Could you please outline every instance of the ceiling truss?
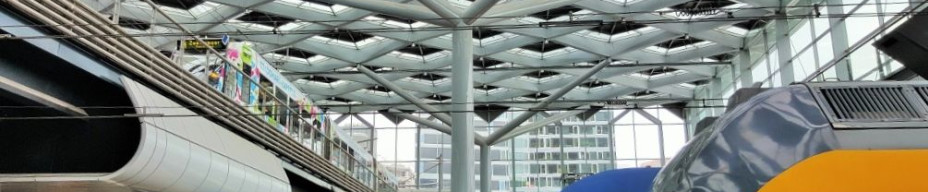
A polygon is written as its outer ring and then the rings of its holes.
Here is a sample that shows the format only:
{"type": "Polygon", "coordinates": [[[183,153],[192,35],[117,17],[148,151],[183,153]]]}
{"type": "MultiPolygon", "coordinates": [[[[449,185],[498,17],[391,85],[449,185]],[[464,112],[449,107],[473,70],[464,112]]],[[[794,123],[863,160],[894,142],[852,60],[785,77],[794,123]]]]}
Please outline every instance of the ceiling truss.
{"type": "MultiPolygon", "coordinates": [[[[662,14],[669,8],[692,0],[632,1],[590,0],[479,0],[475,2],[455,0],[320,0],[316,1],[286,0],[243,1],[239,0],[206,0],[187,9],[161,5],[176,20],[198,34],[227,34],[236,39],[254,42],[259,50],[305,92],[320,104],[333,106],[329,110],[340,112],[356,112],[387,109],[392,106],[399,109],[416,109],[404,96],[384,87],[382,81],[389,81],[398,89],[409,91],[407,97],[420,99],[425,103],[450,103],[451,93],[450,71],[452,46],[449,27],[463,23],[470,24],[489,35],[475,35],[474,52],[475,63],[493,61],[492,68],[536,68],[570,66],[591,66],[608,58],[616,65],[629,64],[633,67],[606,68],[592,75],[583,85],[596,85],[574,87],[563,96],[563,100],[662,99],[666,103],[693,97],[694,89],[715,76],[727,65],[694,65],[668,66],[661,63],[701,63],[723,62],[712,56],[730,54],[743,47],[744,36],[750,29],[737,30],[737,24],[773,14],[772,9],[755,9],[751,7],[770,7],[766,1],[731,1],[729,13],[689,16],[662,14]],[[596,25],[544,27],[538,23],[579,20],[608,22],[610,27],[628,27],[614,34],[601,32],[603,27],[596,25]],[[240,17],[255,12],[286,19],[272,25],[243,21],[240,17]],[[335,71],[359,72],[358,65],[370,68],[380,79],[376,80],[362,73],[324,73],[335,71]],[[656,69],[670,72],[658,74],[642,73],[656,69]],[[569,12],[553,10],[569,5],[569,12]],[[533,17],[540,12],[545,12],[546,18],[533,17]],[[375,73],[379,70],[408,72],[375,73]],[[658,45],[670,45],[670,50],[658,45]]],[[[522,108],[530,106],[518,102],[543,100],[545,96],[557,92],[574,79],[584,74],[589,69],[564,67],[547,70],[479,70],[474,72],[474,86],[486,87],[475,91],[474,102],[495,102],[514,101],[507,107],[522,108]],[[530,75],[543,72],[545,76],[530,75]]],[[[181,33],[166,18],[154,13],[150,6],[139,0],[82,0],[103,13],[151,24],[147,30],[125,27],[131,33],[181,33]]],[[[141,41],[166,50],[172,49],[179,36],[138,36],[141,41]]],[[[447,105],[435,105],[435,111],[447,110],[447,105]]],[[[191,58],[191,62],[207,62],[202,58],[191,58]]]]}

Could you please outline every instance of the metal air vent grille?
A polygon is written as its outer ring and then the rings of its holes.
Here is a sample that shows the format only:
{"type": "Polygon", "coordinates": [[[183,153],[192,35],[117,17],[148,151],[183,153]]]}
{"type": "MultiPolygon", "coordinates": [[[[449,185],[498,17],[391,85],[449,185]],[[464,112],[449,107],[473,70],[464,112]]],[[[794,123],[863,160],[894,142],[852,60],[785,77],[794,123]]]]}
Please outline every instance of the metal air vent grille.
{"type": "Polygon", "coordinates": [[[915,86],[914,89],[920,98],[921,99],[927,103],[928,103],[928,86],[915,86]]]}
{"type": "Polygon", "coordinates": [[[924,118],[916,109],[912,101],[908,100],[903,87],[857,87],[855,88],[822,88],[821,92],[836,120],[841,121],[869,121],[876,120],[880,121],[897,120],[906,120],[924,118]]]}

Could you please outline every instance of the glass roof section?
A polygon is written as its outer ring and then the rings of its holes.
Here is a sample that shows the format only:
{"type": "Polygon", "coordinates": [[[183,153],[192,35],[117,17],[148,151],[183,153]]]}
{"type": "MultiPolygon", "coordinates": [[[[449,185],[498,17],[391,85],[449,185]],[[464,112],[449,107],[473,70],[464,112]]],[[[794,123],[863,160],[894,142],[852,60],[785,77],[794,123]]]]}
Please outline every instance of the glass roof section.
{"type": "MultiPolygon", "coordinates": [[[[750,2],[722,0],[677,0],[673,2],[608,0],[603,3],[592,1],[569,2],[553,1],[532,5],[519,1],[501,1],[477,19],[473,26],[474,48],[474,91],[481,100],[497,101],[538,100],[590,69],[593,65],[585,62],[610,58],[617,61],[566,95],[563,99],[593,100],[623,97],[614,93],[656,93],[640,95],[668,95],[678,98],[693,97],[692,88],[713,77],[716,65],[694,65],[659,74],[645,75],[639,72],[664,68],[658,65],[651,67],[646,64],[717,61],[727,62],[730,58],[712,57],[740,50],[738,41],[753,30],[764,27],[768,21],[756,18],[771,16],[772,12],[738,12],[734,22],[700,22],[701,19],[723,17],[728,13],[759,6],[750,2]],[[567,23],[567,26],[546,26],[543,22],[559,24],[567,23]],[[524,75],[539,72],[539,76],[524,75]]],[[[324,105],[381,103],[370,98],[395,97],[394,90],[385,90],[354,70],[354,65],[383,66],[377,72],[413,94],[432,101],[444,101],[450,98],[451,28],[438,24],[442,17],[415,1],[408,2],[384,1],[391,6],[403,7],[405,11],[399,12],[373,7],[357,7],[335,4],[330,0],[276,0],[265,2],[252,2],[229,0],[159,0],[159,6],[188,28],[214,35],[227,34],[234,39],[251,41],[280,69],[294,75],[291,79],[304,90],[315,90],[307,93],[324,105]],[[356,97],[367,93],[373,97],[356,97]]],[[[134,33],[148,33],[158,30],[180,33],[171,23],[153,19],[147,14],[119,14],[121,26],[134,33]]],[[[152,13],[152,9],[143,0],[120,1],[121,12],[152,13]]],[[[475,3],[464,0],[451,0],[440,3],[462,13],[475,3]]],[[[152,46],[169,51],[173,42],[183,36],[172,37],[150,42],[152,46]]],[[[382,105],[363,110],[381,110],[390,106],[382,105]]],[[[102,14],[113,15],[112,9],[100,10],[102,14]]]]}

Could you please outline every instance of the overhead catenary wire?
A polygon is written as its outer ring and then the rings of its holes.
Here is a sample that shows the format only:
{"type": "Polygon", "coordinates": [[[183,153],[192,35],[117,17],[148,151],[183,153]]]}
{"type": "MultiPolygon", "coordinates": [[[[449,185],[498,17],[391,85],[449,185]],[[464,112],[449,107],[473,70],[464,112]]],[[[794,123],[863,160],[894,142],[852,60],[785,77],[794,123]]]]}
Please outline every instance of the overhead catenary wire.
{"type": "MultiPolygon", "coordinates": [[[[234,108],[245,107],[243,106],[195,106],[188,105],[184,106],[79,106],[76,108],[87,109],[175,109],[218,108],[234,108]]],[[[553,102],[611,102],[620,101],[633,102],[656,101],[677,101],[681,98],[649,98],[647,99],[606,99],[584,100],[557,100],[553,102]]],[[[321,104],[314,104],[314,106],[332,106],[357,107],[357,105],[374,106],[407,105],[412,105],[408,103],[390,103],[380,104],[372,103],[370,104],[347,104],[341,105],[337,104],[333,105],[321,104]]],[[[23,109],[53,109],[53,107],[41,105],[26,105],[24,106],[0,106],[0,110],[23,109]]],[[[496,103],[532,103],[535,101],[507,101],[485,102],[478,102],[469,102],[466,104],[485,105],[496,103]]],[[[725,101],[725,98],[705,98],[701,99],[691,99],[688,101],[695,102],[725,101]]],[[[258,105],[256,106],[269,107],[280,107],[297,106],[295,105],[258,105]]],[[[455,104],[457,103],[445,102],[447,104],[455,104]]],[[[431,103],[435,105],[439,103],[431,103]]]]}
{"type": "MultiPolygon", "coordinates": [[[[605,67],[608,68],[639,67],[659,67],[663,66],[667,67],[672,66],[692,66],[731,65],[731,62],[670,62],[666,63],[616,63],[605,67]]],[[[475,67],[473,71],[519,71],[552,70],[575,69],[585,69],[593,67],[592,65],[566,65],[564,66],[553,66],[531,67],[513,67],[483,68],[475,67]]],[[[434,69],[401,69],[379,70],[374,70],[373,73],[434,73],[451,73],[451,68],[436,68],[434,69]]],[[[351,70],[336,70],[334,71],[302,72],[281,72],[285,75],[323,75],[346,74],[359,74],[362,72],[351,70]]]]}
{"type": "MultiPolygon", "coordinates": [[[[62,120],[79,119],[83,120],[90,119],[115,119],[136,118],[140,118],[144,117],[149,118],[174,118],[197,117],[232,117],[255,116],[264,116],[268,114],[172,114],[150,113],[129,113],[121,115],[100,115],[78,116],[10,116],[0,117],[0,121],[29,120],[62,120]]],[[[608,107],[601,110],[638,109],[667,109],[664,107],[648,107],[626,108],[608,108],[608,107]]],[[[549,109],[548,111],[557,111],[561,112],[578,111],[585,111],[589,109],[565,108],[549,109]]],[[[449,113],[472,112],[478,112],[473,110],[465,111],[443,110],[439,112],[449,113]]],[[[698,106],[696,107],[685,107],[688,108],[723,108],[727,106],[698,106]]],[[[367,111],[365,112],[354,112],[350,114],[380,114],[375,111],[367,111]]],[[[538,111],[529,109],[513,110],[512,109],[505,112],[515,112],[538,111]]],[[[272,113],[269,115],[280,115],[278,114],[272,113]]]]}

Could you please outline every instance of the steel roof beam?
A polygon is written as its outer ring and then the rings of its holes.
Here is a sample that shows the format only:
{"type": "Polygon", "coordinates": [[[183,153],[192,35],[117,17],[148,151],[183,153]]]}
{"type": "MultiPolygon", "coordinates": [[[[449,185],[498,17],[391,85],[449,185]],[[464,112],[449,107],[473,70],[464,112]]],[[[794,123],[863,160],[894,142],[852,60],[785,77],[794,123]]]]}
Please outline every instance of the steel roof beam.
{"type": "MultiPolygon", "coordinates": [[[[719,66],[730,65],[733,63],[725,61],[727,62],[676,62],[654,63],[640,63],[618,64],[611,64],[606,66],[605,68],[616,68],[661,67],[682,67],[705,66],[719,66]]],[[[474,72],[484,71],[488,72],[507,71],[516,71],[527,72],[541,70],[552,70],[575,69],[586,69],[593,68],[595,65],[568,65],[566,66],[541,66],[519,67],[493,68],[475,68],[474,72]]],[[[385,70],[373,71],[378,74],[393,73],[411,74],[422,73],[449,73],[452,71],[448,68],[435,68],[433,69],[411,70],[385,70]]],[[[324,75],[339,78],[344,76],[341,75],[361,74],[363,72],[357,71],[329,71],[325,72],[283,72],[284,75],[324,75]]]]}
{"type": "Polygon", "coordinates": [[[491,143],[494,143],[505,134],[512,131],[514,128],[539,112],[537,108],[544,108],[548,105],[566,94],[571,90],[587,80],[590,77],[597,73],[612,62],[610,58],[601,62],[584,74],[575,78],[574,80],[564,87],[535,105],[526,112],[515,118],[497,131],[490,135],[487,141],[491,143]]]}
{"type": "Polygon", "coordinates": [[[465,22],[464,23],[468,25],[472,24],[495,5],[500,1],[498,0],[477,0],[461,15],[461,19],[465,22]]]}
{"type": "Polygon", "coordinates": [[[535,121],[529,124],[516,128],[511,132],[503,136],[497,140],[492,143],[492,145],[498,144],[510,139],[539,128],[549,124],[559,122],[559,121],[576,115],[582,113],[587,109],[589,109],[588,105],[553,115],[539,121],[535,121]]]}
{"type": "Polygon", "coordinates": [[[538,12],[573,4],[580,0],[525,0],[523,1],[519,1],[497,5],[494,8],[487,11],[482,15],[489,15],[487,18],[481,19],[480,22],[474,22],[474,25],[482,25],[492,23],[514,17],[523,16],[538,12]]]}
{"type": "MultiPolygon", "coordinates": [[[[418,117],[414,115],[402,112],[397,109],[393,108],[394,109],[389,109],[389,112],[397,116],[417,123],[433,129],[446,134],[451,135],[452,133],[452,129],[450,126],[425,119],[418,117]]],[[[475,134],[474,143],[478,145],[482,145],[486,143],[486,138],[480,135],[475,134]]]]}
{"type": "MultiPolygon", "coordinates": [[[[648,112],[644,110],[640,109],[633,109],[633,110],[647,119],[657,126],[658,136],[658,142],[662,144],[664,143],[663,123],[660,119],[654,116],[648,112]]],[[[662,165],[666,164],[666,160],[664,152],[665,152],[664,145],[659,145],[659,151],[660,161],[661,165],[662,165]]]]}
{"type": "Polygon", "coordinates": [[[457,26],[461,24],[461,20],[460,17],[461,13],[456,9],[450,5],[447,1],[441,0],[417,0],[431,10],[453,25],[457,26]]]}
{"type": "Polygon", "coordinates": [[[356,0],[318,0],[318,1],[335,4],[339,4],[366,10],[373,12],[377,12],[399,17],[413,19],[441,26],[454,26],[454,25],[443,20],[435,20],[441,16],[430,11],[426,7],[422,6],[386,1],[356,0]]]}
{"type": "Polygon", "coordinates": [[[217,21],[222,21],[232,19],[236,16],[246,12],[246,10],[250,9],[256,6],[262,5],[273,2],[275,0],[265,0],[261,1],[257,1],[243,9],[229,6],[221,5],[227,9],[235,9],[228,11],[218,10],[213,12],[220,16],[217,18],[216,22],[211,24],[206,25],[201,27],[191,28],[197,34],[201,34],[201,33],[216,27],[223,24],[223,22],[219,22],[217,21]]]}
{"type": "MultiPolygon", "coordinates": [[[[628,84],[630,79],[627,77],[618,76],[621,75],[636,71],[634,70],[610,70],[614,72],[603,73],[609,70],[605,70],[596,75],[596,78],[606,82],[615,83],[632,86],[641,89],[656,89],[653,85],[663,85],[663,83],[649,83],[643,82],[639,84],[628,84]]],[[[505,75],[508,73],[496,73],[497,75],[478,77],[478,82],[482,79],[489,79],[489,81],[484,83],[510,88],[514,88],[510,85],[499,84],[498,80],[491,79],[495,76],[512,76],[513,74],[505,75]]],[[[497,94],[492,95],[501,99],[515,97],[534,92],[524,91],[508,94],[516,90],[510,90],[503,95],[497,94]]],[[[554,70],[556,71],[572,75],[580,75],[582,73],[573,69],[565,69],[563,70],[554,70]]],[[[350,89],[362,89],[368,86],[366,85],[351,82],[350,84],[357,84],[358,86],[341,85],[337,88],[352,87],[355,87],[350,89]]],[[[447,82],[442,84],[438,84],[435,91],[442,90],[448,90],[450,85],[447,82]]],[[[685,54],[690,56],[688,57],[680,57],[675,59],[688,59],[701,57],[709,55],[693,54],[685,54]]],[[[683,78],[688,81],[681,81],[686,82],[699,79],[691,79],[686,75],[682,76],[674,76],[677,78],[683,78]]],[[[482,94],[478,94],[477,100],[486,101],[487,98],[482,94]]],[[[332,90],[326,87],[325,90],[317,90],[317,92],[332,93],[332,90]]],[[[652,80],[653,81],[677,81],[664,78],[652,80]]],[[[684,90],[680,90],[678,91],[672,91],[669,93],[679,93],[684,90]]],[[[704,54],[717,54],[715,53],[701,53],[704,54]]],[[[382,99],[379,99],[373,102],[382,101],[382,99]]],[[[658,89],[659,90],[672,90],[670,89],[658,89]]],[[[393,79],[396,77],[391,77],[387,79],[393,79]]],[[[308,86],[308,84],[303,84],[304,86],[308,86]]],[[[410,88],[407,86],[401,86],[403,87],[410,88]]],[[[481,73],[477,73],[477,75],[481,75],[481,73]]],[[[676,90],[680,88],[672,88],[676,90]]],[[[693,94],[685,94],[689,96],[693,94]]],[[[703,78],[700,75],[699,78],[703,78]]]]}
{"type": "MultiPolygon", "coordinates": [[[[441,37],[443,33],[435,32],[425,35],[420,30],[414,33],[400,32],[371,33],[388,39],[382,42],[353,49],[339,46],[327,46],[342,48],[337,51],[326,52],[319,46],[309,46],[316,44],[323,44],[312,40],[303,41],[314,35],[308,35],[303,38],[289,38],[293,36],[274,37],[270,35],[251,35],[253,40],[271,44],[285,43],[280,47],[292,47],[315,52],[333,58],[309,65],[293,61],[284,62],[282,68],[292,71],[329,71],[362,63],[394,68],[407,69],[406,65],[395,63],[391,60],[404,60],[387,54],[393,49],[407,45],[410,41],[425,40],[419,43],[426,45],[450,43],[449,38],[441,37]],[[381,63],[385,58],[391,58],[389,63],[381,63]],[[335,54],[339,52],[348,54],[335,54]]],[[[544,37],[560,43],[568,42],[557,37],[581,37],[577,35],[567,35],[590,27],[570,27],[566,28],[532,29],[501,29],[499,30],[519,34],[519,38],[512,38],[491,44],[474,46],[477,54],[491,54],[487,57],[504,61],[517,62],[517,65],[538,66],[564,65],[568,63],[593,60],[603,53],[591,54],[587,53],[591,48],[581,50],[539,60],[508,52],[513,46],[541,41],[544,37]]],[[[340,20],[334,23],[324,22],[305,25],[327,30],[336,25],[346,29],[380,27],[375,24],[357,20],[372,13],[363,10],[350,8],[335,14],[311,11],[302,11],[297,7],[276,1],[272,3],[252,7],[257,11],[269,11],[279,12],[283,15],[309,21],[318,20],[340,20]]],[[[377,95],[361,98],[356,96],[369,93],[362,89],[369,86],[370,81],[366,79],[355,81],[350,78],[344,78],[349,81],[335,85],[317,84],[300,86],[332,96],[354,97],[363,102],[380,101],[403,101],[395,96],[382,97],[377,95]],[[332,91],[333,86],[339,90],[332,91]]],[[[505,96],[497,94],[492,95],[478,93],[477,100],[516,98],[533,90],[553,91],[550,87],[561,83],[542,83],[548,86],[513,87],[502,84],[499,77],[512,76],[512,73],[477,73],[475,82],[499,86],[511,89],[505,96]]],[[[604,6],[592,6],[602,9],[618,6],[623,10],[636,11],[647,11],[678,3],[669,1],[643,1],[625,5],[594,0],[579,1],[576,6],[596,11],[596,8],[589,8],[595,1],[604,6]]],[[[655,54],[639,50],[624,43],[611,42],[628,52],[612,58],[640,60],[647,62],[659,62],[675,60],[685,57],[679,54],[655,54]]],[[[415,89],[409,89],[421,83],[406,81],[394,83],[408,90],[414,90],[413,95],[428,95],[442,93],[450,90],[446,82],[427,86],[419,86],[415,89]]],[[[245,9],[254,2],[244,2],[233,0],[211,0],[220,4],[245,9]]],[[[710,67],[696,67],[680,66],[687,71],[710,76],[715,70],[710,67]]],[[[667,91],[672,94],[679,94],[688,90],[675,86],[669,87],[652,88],[658,91],[667,91]]],[[[439,62],[429,65],[433,61],[424,61],[432,70],[451,64],[439,62]]],[[[495,7],[487,13],[492,14],[504,5],[513,7],[513,3],[505,3],[495,7]]],[[[688,31],[713,27],[700,25],[698,28],[695,24],[688,31]]],[[[514,19],[504,19],[499,23],[513,23],[514,19]]],[[[388,79],[399,80],[406,78],[401,75],[388,79]]],[[[234,25],[223,24],[221,28],[238,27],[234,25]]],[[[661,29],[665,32],[671,33],[679,31],[661,29]]],[[[444,45],[437,48],[448,49],[449,45],[444,45]]],[[[625,81],[620,78],[612,78],[617,81],[625,81]]],[[[584,95],[571,93],[570,95],[584,95]]]]}
{"type": "Polygon", "coordinates": [[[444,113],[438,112],[439,110],[430,105],[425,103],[418,97],[413,96],[404,89],[394,84],[390,81],[378,75],[366,67],[362,65],[358,65],[357,69],[375,81],[379,83],[383,86],[391,90],[404,99],[414,104],[418,107],[425,111],[430,113],[437,119],[447,124],[451,124],[451,117],[444,113]]]}

